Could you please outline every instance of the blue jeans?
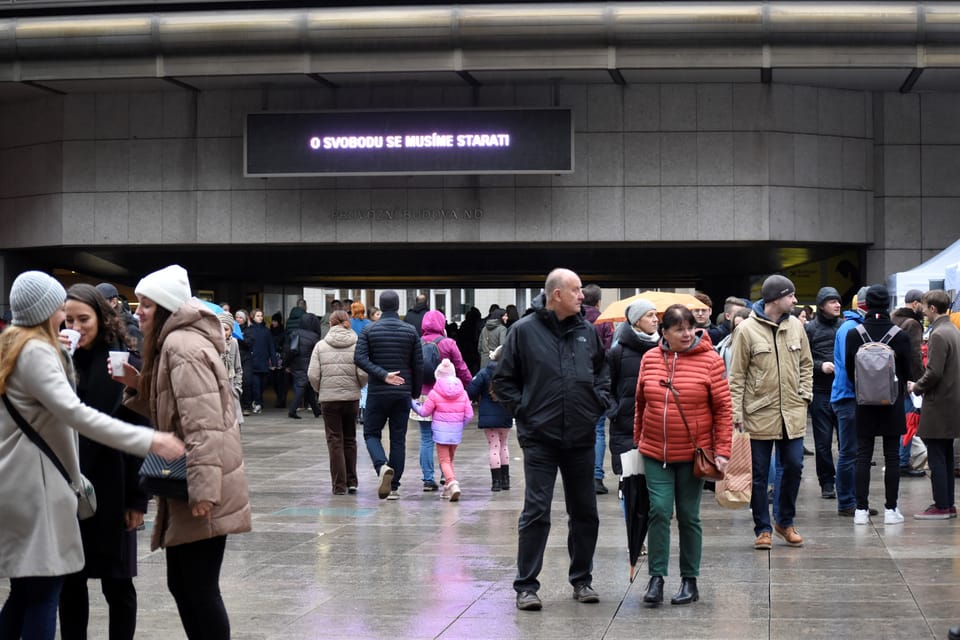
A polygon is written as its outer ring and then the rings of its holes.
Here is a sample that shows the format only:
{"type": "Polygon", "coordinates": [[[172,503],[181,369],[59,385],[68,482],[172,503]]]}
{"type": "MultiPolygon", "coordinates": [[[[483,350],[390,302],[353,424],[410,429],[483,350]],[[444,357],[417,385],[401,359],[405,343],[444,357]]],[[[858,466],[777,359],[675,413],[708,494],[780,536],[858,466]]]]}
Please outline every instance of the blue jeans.
{"type": "Polygon", "coordinates": [[[821,488],[831,485],[835,485],[836,471],[833,459],[832,448],[833,434],[838,431],[838,420],[829,400],[830,392],[819,392],[815,391],[809,408],[812,424],[815,447],[815,458],[818,481],[821,488]]]}
{"type": "Polygon", "coordinates": [[[420,433],[420,447],[419,458],[420,466],[423,476],[422,478],[423,482],[434,482],[434,442],[432,436],[432,421],[418,422],[420,433]]]}
{"type": "Polygon", "coordinates": [[[407,431],[407,424],[410,408],[410,400],[409,396],[389,397],[369,396],[365,412],[363,433],[367,449],[374,467],[378,474],[382,465],[387,463],[394,471],[391,488],[396,491],[400,485],[400,479],[404,470],[405,450],[405,442],[407,431]],[[389,422],[390,455],[388,459],[382,444],[382,433],[384,426],[389,422]]]}
{"type": "Polygon", "coordinates": [[[837,504],[838,510],[854,509],[856,505],[855,488],[855,473],[857,446],[856,419],[856,401],[851,398],[831,403],[838,422],[838,452],[836,470],[836,482],[837,504]]]}
{"type": "Polygon", "coordinates": [[[33,640],[53,640],[56,634],[57,620],[57,613],[64,576],[28,577],[10,579],[10,593],[0,612],[0,638],[16,639],[21,637],[33,640]]]}
{"type": "Polygon", "coordinates": [[[778,521],[779,511],[779,504],[780,490],[783,474],[783,467],[780,461],[780,457],[777,452],[775,447],[770,458],[770,462],[768,483],[773,485],[773,491],[772,496],[773,504],[772,506],[774,521],[778,521]]]}
{"type": "Polygon", "coordinates": [[[803,437],[792,439],[770,440],[751,440],[752,466],[753,480],[752,487],[751,508],[755,525],[755,535],[765,532],[772,532],[769,503],[767,495],[771,457],[775,447],[782,466],[783,472],[778,499],[777,522],[781,527],[788,527],[793,525],[796,512],[796,502],[800,485],[803,463],[803,437]]]}
{"type": "Polygon", "coordinates": [[[605,432],[606,420],[606,416],[601,416],[596,425],[595,455],[594,478],[602,480],[604,477],[604,471],[603,467],[606,445],[606,437],[605,432]]]}

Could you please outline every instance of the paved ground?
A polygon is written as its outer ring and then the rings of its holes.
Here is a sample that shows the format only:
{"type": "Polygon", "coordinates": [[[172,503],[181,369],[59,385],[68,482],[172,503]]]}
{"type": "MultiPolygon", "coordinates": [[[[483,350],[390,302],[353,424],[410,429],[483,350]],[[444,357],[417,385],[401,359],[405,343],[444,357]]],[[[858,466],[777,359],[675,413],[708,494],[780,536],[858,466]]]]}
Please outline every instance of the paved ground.
{"type": "MultiPolygon", "coordinates": [[[[904,479],[901,490],[905,524],[885,528],[880,517],[874,525],[854,527],[850,518],[837,518],[835,502],[820,499],[811,458],[807,458],[796,523],[807,542],[802,549],[787,548],[776,538],[772,552],[754,552],[750,512],[721,510],[707,493],[703,502],[704,550],[699,602],[687,607],[646,608],[640,601],[646,582],[646,566],[634,584],[628,583],[624,525],[616,495],[599,496],[601,528],[594,573],[600,604],[575,603],[566,580],[566,526],[559,486],[554,511],[554,526],[541,579],[542,612],[517,612],[512,587],[516,547],[516,523],[522,500],[520,448],[511,448],[514,489],[491,494],[484,436],[470,428],[456,458],[463,491],[462,501],[451,505],[434,493],[422,493],[417,458],[418,435],[412,430],[407,441],[407,468],[399,502],[379,501],[375,492],[375,476],[363,446],[359,455],[361,486],[356,496],[332,496],[321,419],[290,420],[282,410],[248,418],[243,433],[255,531],[229,538],[221,583],[236,639],[350,638],[428,639],[565,638],[589,639],[684,638],[945,638],[947,627],[960,623],[960,524],[956,521],[915,521],[909,516],[930,503],[930,487],[926,479],[904,479]]],[[[173,601],[165,587],[164,555],[149,552],[147,533],[140,538],[140,612],[138,638],[164,640],[184,637],[173,601]]],[[[93,582],[90,638],[106,638],[106,608],[93,582]]],[[[875,470],[871,495],[882,504],[879,465],[875,470]]],[[[680,579],[675,574],[667,578],[667,596],[674,592],[680,579]]],[[[675,530],[670,571],[677,573],[675,530]]]]}

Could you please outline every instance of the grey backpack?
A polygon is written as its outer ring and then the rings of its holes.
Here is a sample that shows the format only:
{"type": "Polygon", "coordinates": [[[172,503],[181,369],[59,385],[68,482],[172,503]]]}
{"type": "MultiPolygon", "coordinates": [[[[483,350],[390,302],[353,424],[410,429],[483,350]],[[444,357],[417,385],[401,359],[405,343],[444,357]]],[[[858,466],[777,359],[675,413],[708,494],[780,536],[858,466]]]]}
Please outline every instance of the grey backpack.
{"type": "Polygon", "coordinates": [[[899,388],[895,365],[895,353],[888,343],[900,330],[896,325],[892,326],[879,341],[873,341],[862,324],[856,327],[863,343],[859,346],[855,356],[855,385],[857,405],[890,406],[897,400],[899,388]]]}

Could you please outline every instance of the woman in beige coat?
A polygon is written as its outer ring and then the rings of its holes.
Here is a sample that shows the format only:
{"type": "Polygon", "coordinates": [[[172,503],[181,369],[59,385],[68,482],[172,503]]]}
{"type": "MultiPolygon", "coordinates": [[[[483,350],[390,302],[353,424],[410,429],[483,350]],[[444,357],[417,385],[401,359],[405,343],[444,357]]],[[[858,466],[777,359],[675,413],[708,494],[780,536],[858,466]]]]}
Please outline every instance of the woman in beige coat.
{"type": "Polygon", "coordinates": [[[192,297],[187,272],[177,264],[143,277],[135,289],[139,302],[137,313],[144,336],[143,374],[126,364],[127,405],[149,416],[158,429],[176,433],[186,442],[188,501],[159,498],[151,547],[166,549],[168,587],[175,600],[188,638],[225,639],[230,637],[229,620],[219,591],[219,577],[227,535],[251,530],[251,516],[233,388],[220,356],[225,349],[224,332],[217,317],[200,301],[192,297]]]}
{"type": "Polygon", "coordinates": [[[0,577],[10,578],[10,593],[0,612],[0,638],[32,638],[51,640],[55,637],[57,607],[65,576],[83,570],[85,560],[77,514],[78,498],[74,487],[79,486],[78,432],[105,445],[140,456],[151,451],[172,459],[182,454],[184,444],[173,436],[121,422],[82,403],[76,394],[72,362],[56,336],[65,316],[63,308],[66,292],[57,280],[39,271],[20,273],[9,290],[13,324],[0,335],[0,393],[49,448],[70,477],[69,484],[52,460],[30,439],[7,408],[0,405],[0,513],[4,519],[0,531],[0,577]]]}
{"type": "Polygon", "coordinates": [[[334,495],[356,494],[357,483],[356,462],[357,453],[356,425],[361,389],[367,382],[367,373],[354,364],[354,351],[358,335],[352,330],[349,314],[339,309],[330,315],[330,332],[314,347],[307,372],[309,383],[317,391],[325,426],[326,438],[330,460],[331,475],[334,495]]]}

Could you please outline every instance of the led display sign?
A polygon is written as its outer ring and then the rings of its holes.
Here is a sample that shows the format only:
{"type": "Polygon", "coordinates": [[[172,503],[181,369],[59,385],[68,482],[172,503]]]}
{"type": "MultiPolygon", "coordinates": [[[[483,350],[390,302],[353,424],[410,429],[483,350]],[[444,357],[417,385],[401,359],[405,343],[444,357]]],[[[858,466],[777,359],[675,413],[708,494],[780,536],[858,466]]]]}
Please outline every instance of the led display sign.
{"type": "Polygon", "coordinates": [[[444,174],[498,174],[569,173],[573,171],[573,134],[571,109],[566,108],[536,109],[508,109],[334,111],[299,113],[259,113],[246,115],[244,174],[249,177],[444,174]]]}

